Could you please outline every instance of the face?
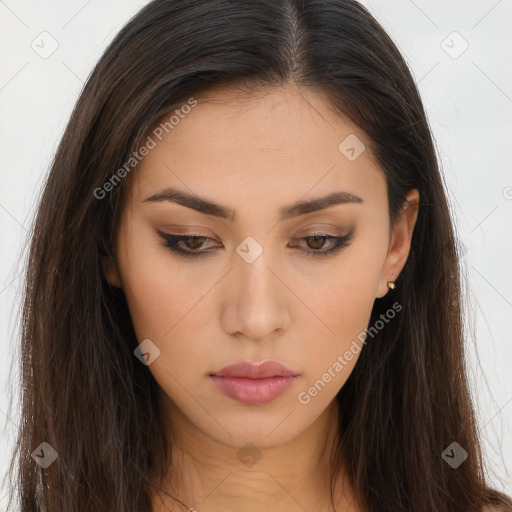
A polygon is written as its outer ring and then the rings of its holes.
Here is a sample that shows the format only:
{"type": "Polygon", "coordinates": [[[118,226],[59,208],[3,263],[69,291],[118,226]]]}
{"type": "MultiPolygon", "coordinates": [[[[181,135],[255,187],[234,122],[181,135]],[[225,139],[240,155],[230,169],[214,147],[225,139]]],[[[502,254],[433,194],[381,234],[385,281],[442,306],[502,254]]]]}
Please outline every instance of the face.
{"type": "Polygon", "coordinates": [[[108,260],[105,273],[111,284],[124,290],[139,344],[146,339],[146,351],[159,355],[147,365],[161,389],[163,401],[176,429],[185,426],[220,442],[241,447],[249,440],[260,447],[277,446],[301,434],[327,410],[357,363],[364,336],[374,301],[388,292],[386,282],[396,279],[407,257],[415,216],[416,190],[409,193],[409,208],[392,230],[389,222],[386,181],[366,148],[366,135],[330,109],[315,92],[290,86],[240,98],[230,89],[213,89],[163,134],[129,178],[129,189],[117,238],[117,263],[108,260]],[[296,376],[255,380],[220,377],[222,368],[243,361],[257,363],[273,359],[292,371],[296,376]],[[335,193],[333,202],[314,202],[335,193]],[[185,194],[194,195],[195,202],[182,200],[185,194]],[[181,198],[170,193],[171,188],[184,194],[181,198]]]}

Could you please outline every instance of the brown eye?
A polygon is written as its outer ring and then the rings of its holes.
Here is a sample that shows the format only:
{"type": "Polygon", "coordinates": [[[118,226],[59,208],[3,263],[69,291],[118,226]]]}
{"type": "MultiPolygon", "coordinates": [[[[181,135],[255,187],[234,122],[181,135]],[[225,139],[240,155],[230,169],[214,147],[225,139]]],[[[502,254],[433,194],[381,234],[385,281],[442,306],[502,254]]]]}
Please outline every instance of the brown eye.
{"type": "Polygon", "coordinates": [[[322,249],[328,237],[324,236],[310,236],[305,238],[305,240],[307,240],[309,247],[313,249],[322,249]]]}
{"type": "Polygon", "coordinates": [[[201,248],[204,243],[204,241],[206,237],[188,237],[182,239],[182,243],[189,249],[196,250],[201,248]]]}
{"type": "Polygon", "coordinates": [[[299,238],[298,241],[304,241],[307,246],[306,250],[301,249],[300,252],[314,256],[324,256],[333,255],[349,245],[353,236],[353,232],[345,236],[336,236],[321,234],[312,234],[308,236],[299,238]],[[326,243],[330,244],[331,248],[323,249],[326,243]]]}
{"type": "Polygon", "coordinates": [[[177,254],[187,257],[198,257],[203,256],[208,253],[214,252],[215,249],[210,248],[206,249],[203,248],[207,241],[216,242],[213,238],[201,236],[194,236],[172,235],[158,230],[159,235],[164,239],[166,247],[177,254]]]}

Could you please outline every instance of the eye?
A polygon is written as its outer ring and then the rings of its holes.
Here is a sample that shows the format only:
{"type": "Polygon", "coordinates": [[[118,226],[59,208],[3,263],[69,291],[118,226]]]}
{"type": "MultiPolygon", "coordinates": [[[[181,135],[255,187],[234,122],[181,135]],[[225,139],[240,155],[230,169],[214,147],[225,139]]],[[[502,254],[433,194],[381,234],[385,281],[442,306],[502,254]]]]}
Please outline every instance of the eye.
{"type": "Polygon", "coordinates": [[[182,256],[196,258],[215,251],[211,250],[204,251],[204,247],[205,241],[209,241],[216,242],[213,238],[203,236],[187,235],[173,235],[159,231],[158,230],[159,235],[164,239],[165,243],[164,245],[172,251],[182,256]],[[197,251],[202,248],[202,251],[197,251]]]}
{"type": "MultiPolygon", "coordinates": [[[[164,246],[173,252],[182,256],[190,258],[198,258],[210,253],[215,252],[215,248],[205,249],[205,244],[209,241],[216,243],[214,239],[206,236],[186,235],[172,235],[158,230],[159,235],[165,240],[164,246]]],[[[299,249],[299,252],[316,257],[323,256],[334,255],[349,245],[353,237],[353,233],[343,236],[336,236],[319,233],[314,233],[307,236],[295,239],[293,241],[304,241],[311,249],[299,249]],[[330,247],[326,249],[324,247],[327,242],[330,247]]],[[[291,246],[296,248],[296,245],[291,246]]]]}
{"type": "Polygon", "coordinates": [[[301,249],[300,252],[316,257],[319,256],[331,256],[336,254],[349,245],[352,239],[353,235],[352,233],[342,236],[336,236],[319,233],[314,233],[307,236],[295,239],[301,241],[305,241],[308,246],[313,249],[305,250],[301,249]],[[321,249],[324,247],[326,242],[331,246],[327,249],[321,249]]]}

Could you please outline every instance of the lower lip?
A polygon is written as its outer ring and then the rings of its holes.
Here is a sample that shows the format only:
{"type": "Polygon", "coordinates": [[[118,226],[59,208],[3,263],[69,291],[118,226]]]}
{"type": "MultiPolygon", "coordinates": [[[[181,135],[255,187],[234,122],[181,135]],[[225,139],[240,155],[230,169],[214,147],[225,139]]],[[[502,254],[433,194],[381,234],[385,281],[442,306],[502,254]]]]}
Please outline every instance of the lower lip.
{"type": "Polygon", "coordinates": [[[231,377],[211,376],[212,380],[220,390],[229,397],[241,403],[248,404],[261,404],[270,402],[282,394],[293,384],[295,377],[279,376],[266,378],[256,379],[237,377],[231,377]]]}

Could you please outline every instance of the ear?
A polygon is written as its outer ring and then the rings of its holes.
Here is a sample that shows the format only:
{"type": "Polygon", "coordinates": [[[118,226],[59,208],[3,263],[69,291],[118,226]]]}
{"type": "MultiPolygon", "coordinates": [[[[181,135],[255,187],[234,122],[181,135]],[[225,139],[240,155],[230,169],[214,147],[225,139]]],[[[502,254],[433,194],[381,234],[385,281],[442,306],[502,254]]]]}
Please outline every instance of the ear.
{"type": "Polygon", "coordinates": [[[102,264],[104,276],[111,286],[119,288],[122,288],[121,279],[119,271],[116,263],[113,257],[107,257],[102,259],[102,264]]]}
{"type": "Polygon", "coordinates": [[[412,189],[408,193],[400,215],[394,225],[387,257],[383,266],[376,292],[376,298],[380,298],[387,294],[389,290],[387,284],[388,281],[395,281],[402,270],[409,254],[411,241],[414,228],[417,219],[419,204],[419,193],[417,189],[412,189]]]}

